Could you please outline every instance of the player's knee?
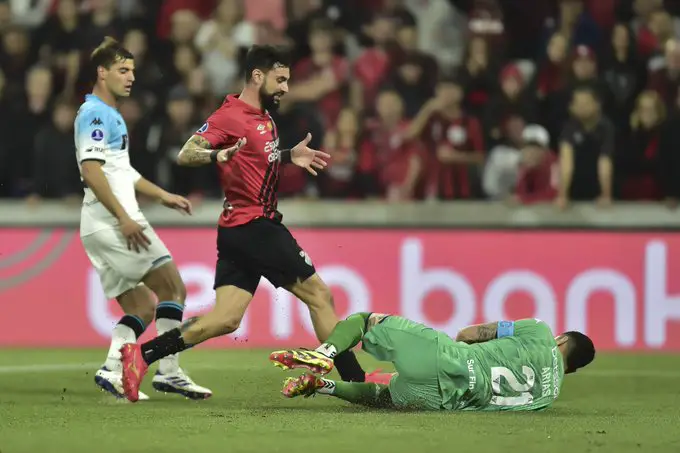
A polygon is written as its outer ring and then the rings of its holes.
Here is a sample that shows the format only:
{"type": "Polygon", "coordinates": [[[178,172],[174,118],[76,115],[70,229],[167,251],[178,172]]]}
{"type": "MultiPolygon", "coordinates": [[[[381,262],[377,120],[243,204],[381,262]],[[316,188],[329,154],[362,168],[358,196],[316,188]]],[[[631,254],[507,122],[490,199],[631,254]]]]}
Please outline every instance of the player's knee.
{"type": "Polygon", "coordinates": [[[180,279],[179,281],[172,281],[157,292],[157,296],[160,301],[173,301],[183,305],[186,299],[187,291],[185,285],[180,279]]]}
{"type": "Polygon", "coordinates": [[[146,304],[142,304],[138,305],[135,315],[142,319],[147,326],[154,320],[155,316],[155,307],[153,303],[146,304]]]}
{"type": "Polygon", "coordinates": [[[311,308],[325,308],[329,307],[334,308],[334,301],[333,296],[330,289],[327,285],[323,284],[319,285],[315,285],[310,291],[310,296],[306,302],[307,305],[311,308]]]}

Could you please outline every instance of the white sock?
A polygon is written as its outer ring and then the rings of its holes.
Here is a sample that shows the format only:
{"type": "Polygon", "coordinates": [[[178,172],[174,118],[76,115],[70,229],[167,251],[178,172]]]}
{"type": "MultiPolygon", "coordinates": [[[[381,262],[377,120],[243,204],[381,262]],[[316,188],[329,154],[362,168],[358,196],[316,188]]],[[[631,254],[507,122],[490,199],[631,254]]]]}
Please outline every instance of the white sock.
{"type": "Polygon", "coordinates": [[[332,395],[335,393],[336,385],[334,381],[328,379],[322,378],[320,379],[324,382],[324,387],[317,389],[316,392],[320,394],[325,394],[332,395]]]}
{"type": "MultiPolygon", "coordinates": [[[[177,372],[179,368],[179,361],[178,354],[172,354],[159,360],[159,367],[158,369],[161,374],[172,374],[177,372]]],[[[180,327],[182,321],[166,318],[158,318],[156,321],[156,327],[159,336],[166,332],[174,329],[180,327]]]]}
{"type": "Polygon", "coordinates": [[[128,326],[121,324],[117,324],[113,330],[111,343],[104,366],[111,371],[122,372],[120,348],[127,343],[136,343],[137,338],[135,332],[128,326]]]}
{"type": "Polygon", "coordinates": [[[337,354],[337,349],[333,345],[326,343],[323,344],[314,350],[320,353],[331,359],[335,357],[337,354]]]}

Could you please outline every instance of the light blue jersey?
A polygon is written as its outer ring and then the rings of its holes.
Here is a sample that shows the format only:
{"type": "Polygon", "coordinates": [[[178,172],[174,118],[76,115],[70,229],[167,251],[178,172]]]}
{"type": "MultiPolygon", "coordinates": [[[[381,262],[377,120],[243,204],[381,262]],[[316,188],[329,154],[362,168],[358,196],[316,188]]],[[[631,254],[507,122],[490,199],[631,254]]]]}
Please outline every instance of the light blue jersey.
{"type": "MultiPolygon", "coordinates": [[[[74,135],[78,165],[82,174],[82,163],[86,161],[97,161],[102,163],[102,168],[112,190],[117,199],[131,218],[136,221],[147,223],[137,203],[134,185],[142,176],[130,165],[128,131],[124,120],[118,111],[93,94],[86,96],[85,101],[79,108],[74,125],[74,135]]],[[[81,214],[81,236],[86,236],[101,230],[117,227],[118,222],[100,202],[89,188],[85,187],[85,192],[81,214]]]]}

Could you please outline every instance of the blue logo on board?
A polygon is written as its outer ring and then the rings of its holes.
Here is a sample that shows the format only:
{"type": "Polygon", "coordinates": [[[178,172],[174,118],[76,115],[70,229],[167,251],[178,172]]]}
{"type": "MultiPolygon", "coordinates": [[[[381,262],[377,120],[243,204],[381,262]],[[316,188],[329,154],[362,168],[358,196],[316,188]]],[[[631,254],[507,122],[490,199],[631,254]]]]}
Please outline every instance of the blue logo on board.
{"type": "Polygon", "coordinates": [[[104,135],[103,131],[99,129],[95,129],[91,134],[91,138],[95,141],[99,141],[103,140],[104,136],[104,135]]]}

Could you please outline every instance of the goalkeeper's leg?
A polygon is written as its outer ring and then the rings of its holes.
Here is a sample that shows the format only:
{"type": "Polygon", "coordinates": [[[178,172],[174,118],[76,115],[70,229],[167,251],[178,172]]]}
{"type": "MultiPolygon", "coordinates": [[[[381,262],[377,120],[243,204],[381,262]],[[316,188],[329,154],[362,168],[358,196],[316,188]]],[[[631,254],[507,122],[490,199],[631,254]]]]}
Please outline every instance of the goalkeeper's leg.
{"type": "Polygon", "coordinates": [[[371,383],[362,383],[338,381],[317,377],[310,373],[307,373],[297,378],[290,378],[285,381],[282,393],[286,396],[291,398],[299,396],[303,396],[307,397],[315,394],[323,394],[333,396],[352,403],[375,408],[394,408],[389,389],[387,385],[371,383]]]}
{"type": "Polygon", "coordinates": [[[352,348],[358,344],[366,333],[371,314],[362,312],[351,315],[345,320],[338,322],[331,334],[326,342],[313,351],[301,350],[285,350],[272,352],[269,359],[284,369],[303,368],[319,374],[326,374],[333,369],[333,358],[338,354],[352,348]]]}

